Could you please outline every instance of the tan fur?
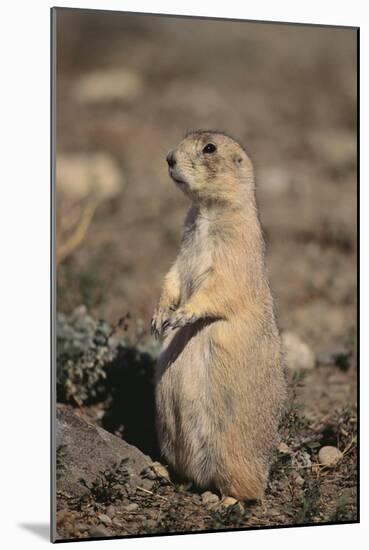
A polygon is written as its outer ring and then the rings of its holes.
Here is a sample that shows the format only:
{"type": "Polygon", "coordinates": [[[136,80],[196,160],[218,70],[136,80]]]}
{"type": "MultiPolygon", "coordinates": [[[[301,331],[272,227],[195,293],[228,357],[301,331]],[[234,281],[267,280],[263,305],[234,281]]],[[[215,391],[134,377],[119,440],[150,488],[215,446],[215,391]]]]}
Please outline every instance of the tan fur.
{"type": "Polygon", "coordinates": [[[264,267],[264,245],[256,208],[252,165],[245,151],[232,139],[224,134],[201,131],[189,134],[173,153],[176,164],[169,169],[171,176],[193,202],[186,218],[180,253],[165,279],[160,300],[152,322],[153,331],[162,338],[162,347],[156,373],[156,400],[159,443],[164,457],[174,469],[203,488],[215,487],[223,494],[242,500],[262,497],[266,486],[271,453],[277,442],[277,430],[285,394],[285,381],[281,358],[281,343],[273,311],[273,303],[264,267]],[[202,151],[209,142],[216,146],[216,152],[207,154],[202,151]]]}

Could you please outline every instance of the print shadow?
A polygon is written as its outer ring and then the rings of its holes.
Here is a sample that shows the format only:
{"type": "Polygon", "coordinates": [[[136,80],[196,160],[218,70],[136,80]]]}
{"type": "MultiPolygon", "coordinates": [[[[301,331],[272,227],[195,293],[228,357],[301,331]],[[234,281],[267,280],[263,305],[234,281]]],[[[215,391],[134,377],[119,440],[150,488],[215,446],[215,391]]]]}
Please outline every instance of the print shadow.
{"type": "Polygon", "coordinates": [[[154,460],[158,460],[160,455],[156,436],[155,419],[154,386],[154,374],[155,360],[150,354],[133,347],[123,347],[118,350],[117,356],[107,369],[106,388],[108,397],[104,416],[102,420],[103,428],[122,437],[127,442],[137,447],[144,453],[148,455],[154,460]]]}
{"type": "MultiPolygon", "coordinates": [[[[151,354],[134,347],[120,347],[117,356],[107,369],[106,388],[108,398],[104,416],[102,420],[102,426],[110,432],[121,436],[129,443],[136,446],[144,453],[148,455],[154,460],[160,460],[161,457],[156,434],[155,418],[154,375],[156,360],[151,354]]],[[[177,330],[163,355],[162,362],[165,366],[161,372],[161,376],[183,352],[185,347],[192,338],[207,326],[216,321],[216,319],[202,319],[194,323],[177,330]]]]}

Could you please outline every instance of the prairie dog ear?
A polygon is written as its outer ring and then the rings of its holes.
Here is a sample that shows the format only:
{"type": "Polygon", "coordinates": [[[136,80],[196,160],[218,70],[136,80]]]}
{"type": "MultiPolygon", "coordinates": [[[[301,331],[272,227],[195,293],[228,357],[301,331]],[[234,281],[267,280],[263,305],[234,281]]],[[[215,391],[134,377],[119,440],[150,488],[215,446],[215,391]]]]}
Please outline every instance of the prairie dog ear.
{"type": "Polygon", "coordinates": [[[235,155],[233,161],[234,159],[235,164],[239,166],[240,165],[243,163],[243,158],[239,155],[237,154],[235,155]]]}

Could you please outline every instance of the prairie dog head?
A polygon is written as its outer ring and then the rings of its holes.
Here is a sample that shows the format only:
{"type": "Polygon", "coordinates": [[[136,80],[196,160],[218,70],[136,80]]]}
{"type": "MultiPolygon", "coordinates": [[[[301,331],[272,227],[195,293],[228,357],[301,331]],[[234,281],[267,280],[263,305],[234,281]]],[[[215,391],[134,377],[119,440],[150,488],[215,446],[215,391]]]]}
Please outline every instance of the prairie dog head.
{"type": "Polygon", "coordinates": [[[180,143],[177,148],[170,151],[167,156],[169,174],[179,188],[195,202],[228,202],[244,195],[246,190],[253,191],[254,185],[252,163],[244,150],[234,139],[220,132],[206,131],[201,130],[189,133],[180,143]]]}

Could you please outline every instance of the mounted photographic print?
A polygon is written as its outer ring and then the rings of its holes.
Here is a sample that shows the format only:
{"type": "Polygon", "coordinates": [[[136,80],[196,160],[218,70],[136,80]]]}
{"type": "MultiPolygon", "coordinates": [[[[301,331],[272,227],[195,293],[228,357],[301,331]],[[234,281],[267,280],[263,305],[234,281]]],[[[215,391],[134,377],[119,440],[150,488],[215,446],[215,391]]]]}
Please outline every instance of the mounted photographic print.
{"type": "Polygon", "coordinates": [[[53,354],[52,377],[52,540],[62,541],[353,523],[358,521],[357,402],[357,90],[358,28],[352,28],[58,8],[52,10],[52,106],[53,354]]]}

